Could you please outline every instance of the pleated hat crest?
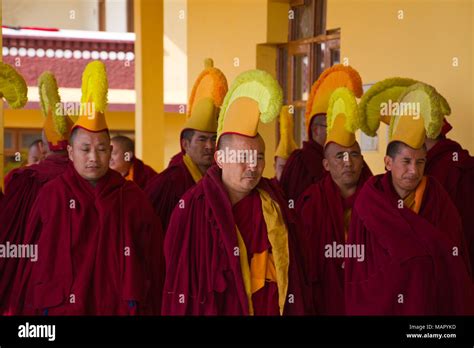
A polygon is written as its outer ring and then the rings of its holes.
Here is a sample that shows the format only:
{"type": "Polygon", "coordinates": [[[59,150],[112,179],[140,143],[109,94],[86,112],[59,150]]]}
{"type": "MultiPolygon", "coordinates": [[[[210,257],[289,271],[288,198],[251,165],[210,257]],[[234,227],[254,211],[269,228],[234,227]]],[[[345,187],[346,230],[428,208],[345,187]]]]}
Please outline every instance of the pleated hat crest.
{"type": "Polygon", "coordinates": [[[294,125],[293,116],[290,114],[288,105],[284,105],[281,110],[279,119],[280,123],[280,140],[275,153],[275,157],[280,157],[284,159],[288,159],[292,152],[298,148],[293,136],[294,129],[294,125]]]}
{"type": "Polygon", "coordinates": [[[433,139],[440,134],[443,124],[443,118],[451,113],[450,107],[445,98],[438,93],[434,87],[410,78],[393,77],[377,82],[362,96],[359,108],[361,115],[361,128],[368,136],[375,136],[381,121],[389,125],[389,142],[400,141],[415,149],[422,148],[426,136],[433,139]]]}
{"type": "Polygon", "coordinates": [[[257,135],[259,122],[268,123],[272,121],[279,115],[282,105],[282,101],[283,97],[282,90],[277,81],[268,73],[264,71],[256,69],[241,73],[234,81],[225,97],[219,116],[218,131],[218,140],[224,134],[230,133],[253,137],[257,135]]]}
{"type": "Polygon", "coordinates": [[[344,147],[351,147],[356,141],[355,133],[360,127],[360,116],[358,109],[357,101],[352,91],[345,87],[341,87],[333,91],[330,97],[327,115],[327,134],[325,146],[333,142],[344,147]]]}
{"type": "Polygon", "coordinates": [[[48,142],[48,146],[51,151],[57,151],[66,150],[69,140],[70,131],[73,125],[72,121],[67,115],[63,115],[60,106],[61,101],[59,95],[57,82],[54,75],[50,71],[45,71],[40,76],[38,80],[38,86],[41,110],[45,119],[43,126],[46,138],[48,142]]]}
{"type": "Polygon", "coordinates": [[[108,127],[106,122],[105,113],[107,105],[108,83],[105,65],[100,61],[93,61],[88,64],[85,69],[82,76],[82,86],[81,111],[79,116],[71,131],[77,128],[82,128],[91,132],[97,132],[108,131],[108,127]]]}
{"type": "Polygon", "coordinates": [[[16,109],[23,108],[26,104],[28,100],[27,95],[28,90],[27,85],[24,79],[21,74],[16,71],[13,67],[5,63],[0,62],[0,97],[4,99],[8,104],[10,108],[16,109]]]}
{"type": "MultiPolygon", "coordinates": [[[[437,92],[435,88],[424,83],[419,82],[407,88],[398,99],[399,105],[413,105],[413,108],[417,111],[415,115],[410,113],[406,114],[402,113],[392,117],[389,130],[390,142],[399,141],[404,143],[414,149],[420,149],[423,145],[425,141],[425,137],[432,139],[436,139],[442,130],[444,117],[451,113],[450,107],[445,98],[437,92]]],[[[408,107],[404,110],[410,110],[408,107]]]]}
{"type": "Polygon", "coordinates": [[[396,102],[404,91],[410,86],[418,82],[418,81],[408,78],[395,77],[385,79],[374,84],[363,94],[359,104],[359,111],[361,115],[361,130],[366,134],[370,136],[375,136],[381,121],[388,125],[390,124],[391,116],[384,113],[382,105],[387,105],[391,101],[396,102]]]}
{"type": "Polygon", "coordinates": [[[198,77],[195,82],[189,99],[187,113],[187,119],[181,134],[186,130],[191,129],[200,131],[213,133],[217,132],[219,111],[225,96],[228,90],[228,86],[226,78],[222,71],[214,67],[213,59],[207,58],[204,63],[205,68],[198,77]]]}
{"type": "Polygon", "coordinates": [[[329,98],[334,90],[340,87],[347,87],[358,98],[360,98],[363,92],[361,78],[358,72],[350,66],[346,66],[342,64],[338,64],[326,69],[312,86],[310,95],[306,105],[305,119],[307,134],[310,135],[310,127],[312,119],[316,116],[322,115],[326,115],[329,104],[329,98]]]}

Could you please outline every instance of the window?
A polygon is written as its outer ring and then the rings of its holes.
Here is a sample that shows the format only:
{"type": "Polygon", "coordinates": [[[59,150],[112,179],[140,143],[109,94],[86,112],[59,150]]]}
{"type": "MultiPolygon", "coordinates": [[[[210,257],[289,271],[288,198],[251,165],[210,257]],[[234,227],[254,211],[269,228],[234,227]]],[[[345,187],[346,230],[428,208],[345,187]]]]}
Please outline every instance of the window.
{"type": "Polygon", "coordinates": [[[301,146],[306,137],[305,124],[305,108],[310,92],[311,86],[324,69],[340,62],[340,29],[326,30],[326,0],[293,0],[290,5],[289,26],[289,41],[278,46],[278,79],[284,91],[284,103],[293,105],[295,126],[295,142],[301,146]]]}

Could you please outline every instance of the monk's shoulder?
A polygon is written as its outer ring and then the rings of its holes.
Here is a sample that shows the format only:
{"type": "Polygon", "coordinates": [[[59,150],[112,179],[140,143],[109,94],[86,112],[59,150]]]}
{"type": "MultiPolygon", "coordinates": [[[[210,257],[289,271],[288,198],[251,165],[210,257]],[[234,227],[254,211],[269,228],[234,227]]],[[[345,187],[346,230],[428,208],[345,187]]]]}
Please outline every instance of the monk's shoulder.
{"type": "Polygon", "coordinates": [[[178,185],[184,182],[184,178],[185,174],[182,168],[178,165],[174,165],[167,168],[158,174],[153,177],[147,187],[147,190],[159,190],[167,185],[178,185]]]}

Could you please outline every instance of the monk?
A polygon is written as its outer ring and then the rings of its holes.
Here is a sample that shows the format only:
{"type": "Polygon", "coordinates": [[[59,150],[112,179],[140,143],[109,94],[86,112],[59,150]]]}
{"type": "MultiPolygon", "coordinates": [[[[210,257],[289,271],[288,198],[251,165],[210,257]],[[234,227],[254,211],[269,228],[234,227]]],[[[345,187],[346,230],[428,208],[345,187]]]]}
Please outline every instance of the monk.
{"type": "Polygon", "coordinates": [[[167,269],[163,302],[163,315],[272,315],[305,313],[302,285],[303,280],[298,260],[299,254],[294,232],[298,223],[288,210],[279,190],[272,186],[268,179],[262,178],[264,166],[264,143],[261,137],[252,138],[235,134],[226,134],[220,140],[220,148],[257,150],[258,156],[257,164],[233,163],[220,162],[216,153],[217,166],[210,168],[200,182],[183,196],[184,208],[177,206],[173,213],[165,240],[165,254],[167,269]],[[274,210],[268,222],[262,206],[270,207],[274,210]],[[282,222],[289,232],[279,236],[277,231],[282,222]],[[245,284],[246,278],[251,284],[251,296],[247,293],[245,284]],[[278,264],[288,257],[289,265],[284,269],[278,264]],[[247,273],[241,266],[242,262],[247,264],[247,273]],[[276,274],[285,281],[277,283],[276,274]],[[268,260],[275,260],[268,267],[268,260]],[[264,206],[263,201],[270,202],[264,206]]]}
{"type": "Polygon", "coordinates": [[[188,103],[187,120],[180,134],[180,140],[181,152],[173,156],[168,167],[150,182],[145,190],[151,201],[156,213],[161,218],[163,230],[166,232],[173,209],[180,201],[183,194],[198,182],[214,162],[214,157],[217,126],[217,121],[221,104],[227,91],[227,81],[223,73],[219,69],[215,68],[211,59],[206,59],[204,69],[195,81],[188,103]]]}
{"type": "Polygon", "coordinates": [[[118,172],[127,180],[134,181],[143,190],[146,186],[154,177],[158,175],[153,169],[135,156],[134,151],[134,144],[132,140],[125,136],[119,135],[111,138],[112,152],[110,164],[110,168],[118,172]]]}
{"type": "Polygon", "coordinates": [[[39,164],[43,160],[44,160],[47,153],[47,149],[44,145],[43,140],[39,139],[31,143],[28,149],[28,155],[27,160],[25,165],[18,168],[12,170],[4,177],[5,187],[9,184],[12,178],[18,173],[22,172],[22,168],[23,169],[34,164],[39,164]]]}
{"type": "MultiPolygon", "coordinates": [[[[424,175],[427,151],[425,146],[412,147],[401,141],[396,140],[389,143],[384,161],[387,172],[369,179],[360,192],[353,208],[348,243],[352,245],[365,246],[365,260],[361,262],[354,258],[346,258],[345,265],[346,273],[345,284],[346,313],[352,315],[456,315],[473,314],[473,293],[468,256],[466,250],[459,216],[447,193],[435,179],[424,175]]],[[[400,127],[406,133],[407,128],[400,127]]]]}
{"type": "Polygon", "coordinates": [[[171,162],[168,168],[151,180],[145,191],[152,203],[156,213],[161,219],[163,231],[167,230],[171,214],[174,208],[178,203],[183,194],[197,183],[202,176],[214,162],[213,156],[215,149],[216,133],[193,130],[185,130],[182,134],[181,143],[185,155],[179,157],[175,157],[175,161],[171,162]]]}
{"type": "Polygon", "coordinates": [[[363,171],[364,162],[358,142],[349,147],[345,147],[333,142],[325,146],[323,166],[330,173],[316,184],[312,184],[300,197],[297,203],[296,208],[303,220],[307,253],[306,263],[312,288],[312,296],[313,312],[318,315],[345,315],[344,296],[344,254],[340,255],[336,254],[338,248],[345,248],[352,208],[359,192],[364,184],[371,175],[369,171],[363,171]]]}
{"type": "Polygon", "coordinates": [[[324,158],[324,154],[323,147],[326,140],[326,119],[325,115],[319,115],[312,119],[310,126],[309,140],[302,143],[303,147],[292,152],[286,162],[282,172],[280,182],[285,193],[288,199],[296,200],[311,184],[319,181],[326,174],[323,167],[322,162],[324,158]]]}
{"type": "Polygon", "coordinates": [[[46,152],[43,141],[39,139],[33,142],[29,147],[27,165],[37,164],[45,158],[46,152]]]}
{"type": "Polygon", "coordinates": [[[474,157],[470,155],[468,151],[462,148],[460,144],[453,140],[446,137],[446,134],[450,129],[445,120],[445,126],[438,138],[432,140],[427,137],[425,143],[428,149],[427,160],[425,171],[427,175],[435,177],[441,184],[449,194],[460,215],[465,239],[467,244],[470,258],[471,269],[474,269],[474,215],[471,210],[474,205],[474,157]]]}
{"type": "MultiPolygon", "coordinates": [[[[10,243],[16,245],[25,243],[27,233],[27,221],[34,202],[43,186],[48,182],[62,174],[67,168],[69,161],[67,150],[69,135],[72,123],[68,117],[63,117],[58,120],[52,117],[52,110],[47,108],[43,111],[45,118],[42,133],[42,140],[36,146],[45,152],[45,158],[37,164],[22,167],[10,172],[6,185],[5,197],[0,215],[0,244],[10,243]],[[54,126],[55,122],[64,122],[63,127],[54,126]],[[57,128],[62,128],[64,133],[58,132],[57,128]]],[[[10,314],[10,297],[15,286],[17,287],[24,269],[24,264],[29,261],[13,258],[0,258],[0,307],[0,313],[10,314]]],[[[39,77],[39,85],[49,89],[48,96],[56,96],[59,101],[56,81],[51,73],[45,72],[39,77]]],[[[40,95],[41,105],[54,104],[44,100],[44,96],[40,95]]]]}
{"type": "Polygon", "coordinates": [[[283,171],[280,182],[288,200],[295,202],[304,191],[313,183],[315,183],[322,179],[327,173],[324,169],[322,163],[324,156],[323,147],[326,141],[327,126],[326,115],[328,107],[329,97],[334,90],[340,87],[346,87],[352,91],[356,97],[360,98],[362,94],[362,81],[358,72],[350,66],[346,66],[342,64],[337,64],[325,70],[319,77],[312,86],[310,96],[306,105],[306,110],[305,114],[306,120],[307,141],[303,142],[302,149],[295,150],[288,159],[283,171]]]}
{"type": "Polygon", "coordinates": [[[31,233],[29,243],[38,243],[38,248],[41,252],[39,260],[31,266],[31,274],[23,275],[20,300],[24,294],[25,300],[21,314],[68,315],[111,315],[160,314],[159,299],[161,295],[160,277],[163,277],[161,226],[143,192],[136,186],[108,168],[111,150],[108,132],[92,132],[76,127],[71,136],[71,145],[68,150],[71,163],[65,173],[47,184],[40,193],[33,207],[28,224],[28,229],[31,233]]]}
{"type": "Polygon", "coordinates": [[[28,262],[21,277],[20,286],[14,291],[13,314],[72,315],[115,315],[160,314],[163,273],[162,240],[161,224],[144,193],[136,184],[126,180],[118,173],[109,168],[111,153],[110,137],[104,114],[107,103],[107,78],[104,64],[97,60],[88,64],[83,74],[83,103],[95,103],[95,112],[91,115],[80,115],[71,132],[70,143],[67,148],[70,161],[65,173],[45,184],[35,201],[28,219],[26,244],[38,246],[39,255],[35,262],[28,262]]]}

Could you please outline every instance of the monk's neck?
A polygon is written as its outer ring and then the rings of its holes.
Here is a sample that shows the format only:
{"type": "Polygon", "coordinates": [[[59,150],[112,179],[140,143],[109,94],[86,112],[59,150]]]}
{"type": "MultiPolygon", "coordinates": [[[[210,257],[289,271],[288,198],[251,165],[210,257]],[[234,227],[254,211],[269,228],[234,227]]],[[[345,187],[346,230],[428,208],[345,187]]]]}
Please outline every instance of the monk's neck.
{"type": "Polygon", "coordinates": [[[403,200],[409,196],[413,191],[407,190],[403,190],[405,189],[395,186],[392,181],[392,185],[400,198],[403,200]]]}
{"type": "Polygon", "coordinates": [[[202,175],[204,175],[206,172],[210,167],[211,166],[207,166],[197,165],[198,168],[202,175]]]}
{"type": "Polygon", "coordinates": [[[355,193],[357,189],[357,185],[345,186],[347,185],[340,185],[336,183],[336,184],[339,188],[341,195],[344,199],[346,199],[351,196],[355,193]]]}
{"type": "Polygon", "coordinates": [[[244,192],[233,190],[228,184],[227,186],[224,182],[224,185],[228,194],[232,206],[233,206],[250,194],[250,192],[244,192]]]}

